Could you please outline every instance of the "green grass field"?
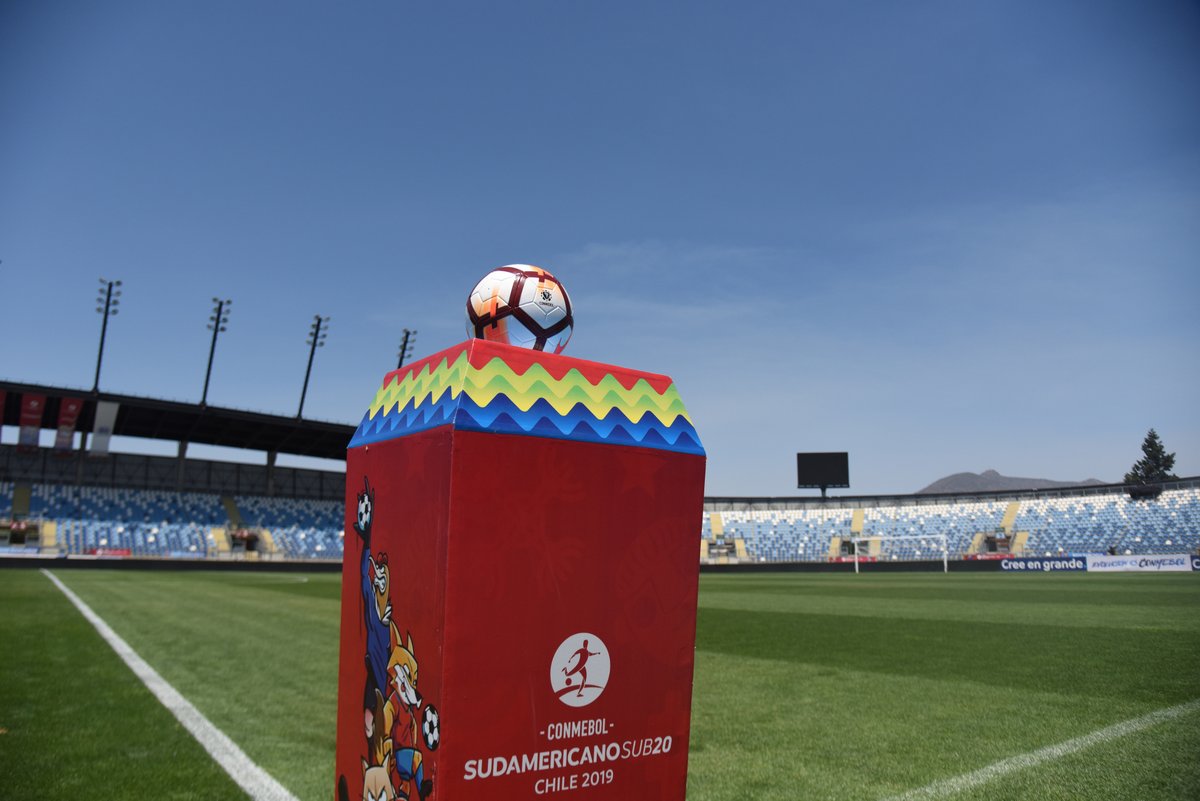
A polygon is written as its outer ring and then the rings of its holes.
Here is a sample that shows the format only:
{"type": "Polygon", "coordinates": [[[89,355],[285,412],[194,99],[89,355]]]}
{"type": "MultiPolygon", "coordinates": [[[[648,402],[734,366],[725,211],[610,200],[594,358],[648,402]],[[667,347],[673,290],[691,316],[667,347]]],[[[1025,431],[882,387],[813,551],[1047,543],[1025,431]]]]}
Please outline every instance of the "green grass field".
{"type": "MultiPolygon", "coordinates": [[[[1162,709],[1200,699],[1200,575],[766,574],[702,576],[688,795],[690,801],[729,799],[884,799],[1162,709]]],[[[96,571],[63,569],[56,573],[172,685],[301,800],[332,798],[339,575],[327,574],[96,571]]],[[[217,799],[242,797],[238,788],[150,694],[61,593],[37,569],[0,569],[0,799],[217,799]]],[[[959,799],[1200,799],[1200,711],[1193,710],[1165,722],[943,797],[959,799]]]]}

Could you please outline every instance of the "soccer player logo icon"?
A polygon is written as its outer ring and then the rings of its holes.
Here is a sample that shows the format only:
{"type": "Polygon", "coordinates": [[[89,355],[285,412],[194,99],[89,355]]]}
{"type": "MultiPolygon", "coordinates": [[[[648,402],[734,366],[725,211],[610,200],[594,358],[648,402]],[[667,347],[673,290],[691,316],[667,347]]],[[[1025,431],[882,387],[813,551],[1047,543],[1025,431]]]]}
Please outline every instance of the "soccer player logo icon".
{"type": "Polygon", "coordinates": [[[562,668],[568,687],[573,683],[572,677],[576,674],[580,676],[577,694],[578,698],[583,696],[583,691],[587,686],[587,671],[586,666],[588,659],[592,656],[598,656],[601,652],[593,652],[588,650],[589,641],[584,638],[582,646],[572,656],[572,661],[562,668]]]}
{"type": "Polygon", "coordinates": [[[610,659],[607,647],[599,637],[591,633],[581,632],[567,637],[559,646],[551,662],[551,684],[555,694],[565,705],[580,707],[588,705],[601,695],[608,681],[610,669],[610,659]]]}

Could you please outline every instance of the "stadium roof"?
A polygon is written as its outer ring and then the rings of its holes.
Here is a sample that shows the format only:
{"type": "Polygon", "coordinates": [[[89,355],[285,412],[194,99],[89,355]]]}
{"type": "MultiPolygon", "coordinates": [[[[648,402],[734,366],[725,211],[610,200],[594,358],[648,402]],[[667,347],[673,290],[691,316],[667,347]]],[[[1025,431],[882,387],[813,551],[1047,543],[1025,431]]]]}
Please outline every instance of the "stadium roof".
{"type": "Polygon", "coordinates": [[[94,425],[97,403],[105,400],[119,404],[112,435],[193,443],[343,460],[355,426],[351,425],[182,402],[102,392],[96,393],[77,389],[0,381],[0,392],[5,393],[1,418],[4,425],[20,426],[21,396],[31,394],[44,395],[46,399],[42,412],[41,428],[56,429],[62,398],[81,398],[84,404],[75,427],[77,431],[91,432],[94,425]]]}

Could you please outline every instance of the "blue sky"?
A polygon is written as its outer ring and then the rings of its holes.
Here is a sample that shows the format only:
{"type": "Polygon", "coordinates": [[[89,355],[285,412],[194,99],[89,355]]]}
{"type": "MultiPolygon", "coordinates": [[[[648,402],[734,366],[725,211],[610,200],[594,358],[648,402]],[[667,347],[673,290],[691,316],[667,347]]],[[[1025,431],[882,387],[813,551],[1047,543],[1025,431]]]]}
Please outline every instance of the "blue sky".
{"type": "Polygon", "coordinates": [[[307,358],[306,329],[314,313],[333,317],[327,346],[317,355],[305,416],[356,423],[395,355],[402,327],[418,328],[418,356],[464,340],[463,302],[476,280],[496,265],[533,262],[556,273],[573,295],[577,330],[565,354],[673,375],[709,451],[709,494],[793,494],[796,450],[849,450],[853,493],[911,492],[948,473],[993,468],[1009,475],[1120,480],[1152,425],[1177,454],[1179,475],[1200,475],[1200,9],[1192,2],[565,3],[57,2],[10,0],[0,5],[0,282],[5,314],[0,377],[90,388],[101,317],[93,311],[97,276],[123,279],[122,313],[110,326],[101,386],[111,391],[199,400],[209,341],[204,327],[214,294],[235,299],[230,327],[218,344],[209,403],[294,414],[307,358]]]}

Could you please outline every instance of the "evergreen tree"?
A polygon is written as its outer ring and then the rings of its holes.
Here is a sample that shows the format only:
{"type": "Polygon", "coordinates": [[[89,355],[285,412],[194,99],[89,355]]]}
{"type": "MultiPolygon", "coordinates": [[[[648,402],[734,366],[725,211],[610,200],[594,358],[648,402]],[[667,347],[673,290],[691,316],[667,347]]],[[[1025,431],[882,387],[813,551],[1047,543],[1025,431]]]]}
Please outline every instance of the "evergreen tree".
{"type": "Polygon", "coordinates": [[[1172,472],[1176,457],[1174,453],[1167,453],[1157,432],[1152,427],[1147,434],[1142,444],[1143,457],[1134,463],[1130,471],[1125,475],[1124,480],[1126,484],[1145,484],[1178,478],[1172,472]]]}

